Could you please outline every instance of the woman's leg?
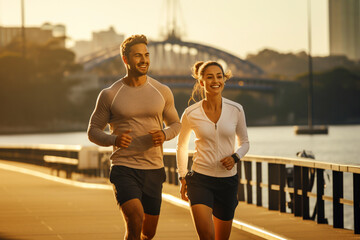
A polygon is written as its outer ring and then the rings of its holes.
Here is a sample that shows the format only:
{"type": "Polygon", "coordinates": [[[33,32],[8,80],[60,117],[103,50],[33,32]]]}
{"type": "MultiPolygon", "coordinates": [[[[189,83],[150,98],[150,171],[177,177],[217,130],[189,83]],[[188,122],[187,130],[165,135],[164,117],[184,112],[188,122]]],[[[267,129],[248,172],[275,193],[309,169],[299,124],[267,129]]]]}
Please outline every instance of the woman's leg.
{"type": "Polygon", "coordinates": [[[227,221],[221,220],[213,216],[214,225],[215,233],[215,240],[228,240],[230,236],[231,232],[232,224],[232,220],[227,221]]]}
{"type": "Polygon", "coordinates": [[[212,217],[212,208],[209,207],[203,204],[196,204],[192,206],[191,205],[191,210],[195,226],[200,240],[214,240],[215,238],[214,223],[212,217]]]}

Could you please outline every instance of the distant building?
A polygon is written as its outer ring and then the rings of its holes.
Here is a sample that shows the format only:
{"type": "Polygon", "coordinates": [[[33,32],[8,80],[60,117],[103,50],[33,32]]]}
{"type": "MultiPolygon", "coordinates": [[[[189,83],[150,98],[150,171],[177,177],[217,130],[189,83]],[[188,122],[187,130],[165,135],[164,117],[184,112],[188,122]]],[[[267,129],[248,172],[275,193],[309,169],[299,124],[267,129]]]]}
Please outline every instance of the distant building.
{"type": "Polygon", "coordinates": [[[329,31],[330,51],[330,55],[346,55],[350,60],[360,61],[360,0],[329,0],[329,31]]]}
{"type": "MultiPolygon", "coordinates": [[[[52,25],[48,23],[44,23],[41,27],[25,27],[25,37],[26,41],[41,44],[45,43],[56,37],[60,37],[60,46],[65,48],[65,43],[66,29],[64,25],[52,25]]],[[[0,47],[4,47],[14,40],[21,39],[22,31],[22,27],[10,27],[0,26],[0,47]]]]}
{"type": "Polygon", "coordinates": [[[118,44],[121,44],[124,39],[124,35],[122,34],[117,34],[112,26],[111,28],[110,26],[109,30],[105,31],[93,32],[92,35],[92,40],[90,41],[76,41],[74,47],[71,49],[76,53],[76,57],[79,58],[104,49],[112,47],[118,44]]]}

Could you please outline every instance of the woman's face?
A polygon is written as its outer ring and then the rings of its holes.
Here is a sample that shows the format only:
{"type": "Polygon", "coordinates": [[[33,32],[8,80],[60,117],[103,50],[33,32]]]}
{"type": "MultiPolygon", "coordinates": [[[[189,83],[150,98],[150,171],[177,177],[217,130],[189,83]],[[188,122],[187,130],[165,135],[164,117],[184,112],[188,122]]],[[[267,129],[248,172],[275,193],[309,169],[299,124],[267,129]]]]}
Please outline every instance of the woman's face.
{"type": "Polygon", "coordinates": [[[215,65],[211,65],[207,67],[206,67],[204,71],[204,73],[200,81],[201,86],[204,87],[205,94],[208,95],[217,95],[222,93],[224,87],[225,81],[223,73],[220,67],[215,65]]]}

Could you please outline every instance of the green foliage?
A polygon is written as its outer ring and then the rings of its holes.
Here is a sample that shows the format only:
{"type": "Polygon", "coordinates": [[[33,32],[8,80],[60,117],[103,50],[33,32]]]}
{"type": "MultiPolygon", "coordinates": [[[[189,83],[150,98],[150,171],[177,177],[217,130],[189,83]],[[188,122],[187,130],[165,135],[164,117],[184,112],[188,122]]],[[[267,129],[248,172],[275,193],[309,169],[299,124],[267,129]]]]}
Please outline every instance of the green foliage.
{"type": "Polygon", "coordinates": [[[29,44],[26,49],[26,57],[22,57],[22,50],[21,45],[17,42],[13,42],[5,48],[0,50],[0,79],[1,83],[0,94],[0,110],[2,117],[0,118],[1,132],[16,127],[32,127],[43,128],[51,126],[53,123],[62,119],[67,119],[71,118],[71,103],[67,97],[71,87],[76,83],[65,81],[64,76],[72,72],[83,68],[74,62],[75,57],[74,53],[66,49],[58,47],[56,44],[41,45],[29,44]]]}
{"type": "MultiPolygon", "coordinates": [[[[269,49],[265,49],[256,54],[249,54],[246,59],[247,60],[262,68],[267,73],[269,78],[284,79],[294,79],[300,75],[308,72],[309,59],[308,55],[304,52],[295,53],[280,53],[269,49]]],[[[344,56],[328,56],[324,57],[312,56],[312,66],[314,72],[321,72],[328,71],[337,67],[342,67],[348,69],[352,71],[360,71],[360,62],[355,62],[350,60],[344,56]]]]}
{"type": "MultiPolygon", "coordinates": [[[[359,122],[360,118],[360,75],[343,68],[337,68],[323,73],[318,73],[313,75],[314,97],[314,117],[317,121],[328,124],[341,123],[352,123],[359,122]]],[[[297,78],[305,90],[308,86],[308,75],[297,78]]]]}

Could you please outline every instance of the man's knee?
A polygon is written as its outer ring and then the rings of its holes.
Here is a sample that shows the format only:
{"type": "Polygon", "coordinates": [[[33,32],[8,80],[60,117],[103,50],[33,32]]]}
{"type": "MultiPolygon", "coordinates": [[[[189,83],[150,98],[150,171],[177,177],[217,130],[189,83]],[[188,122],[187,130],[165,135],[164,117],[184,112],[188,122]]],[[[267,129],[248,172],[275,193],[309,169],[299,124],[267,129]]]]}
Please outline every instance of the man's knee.
{"type": "Polygon", "coordinates": [[[154,238],[156,231],[155,229],[153,232],[145,232],[147,233],[142,232],[141,235],[141,240],[150,240],[154,238]]]}
{"type": "Polygon", "coordinates": [[[144,214],[144,220],[142,228],[142,240],[148,240],[153,239],[156,233],[157,226],[159,218],[159,215],[154,215],[144,214]]]}
{"type": "Polygon", "coordinates": [[[126,224],[127,230],[127,234],[130,236],[136,237],[138,240],[140,237],[143,222],[144,214],[142,206],[139,200],[137,199],[132,199],[122,205],[121,207],[124,217],[126,224]]]}

